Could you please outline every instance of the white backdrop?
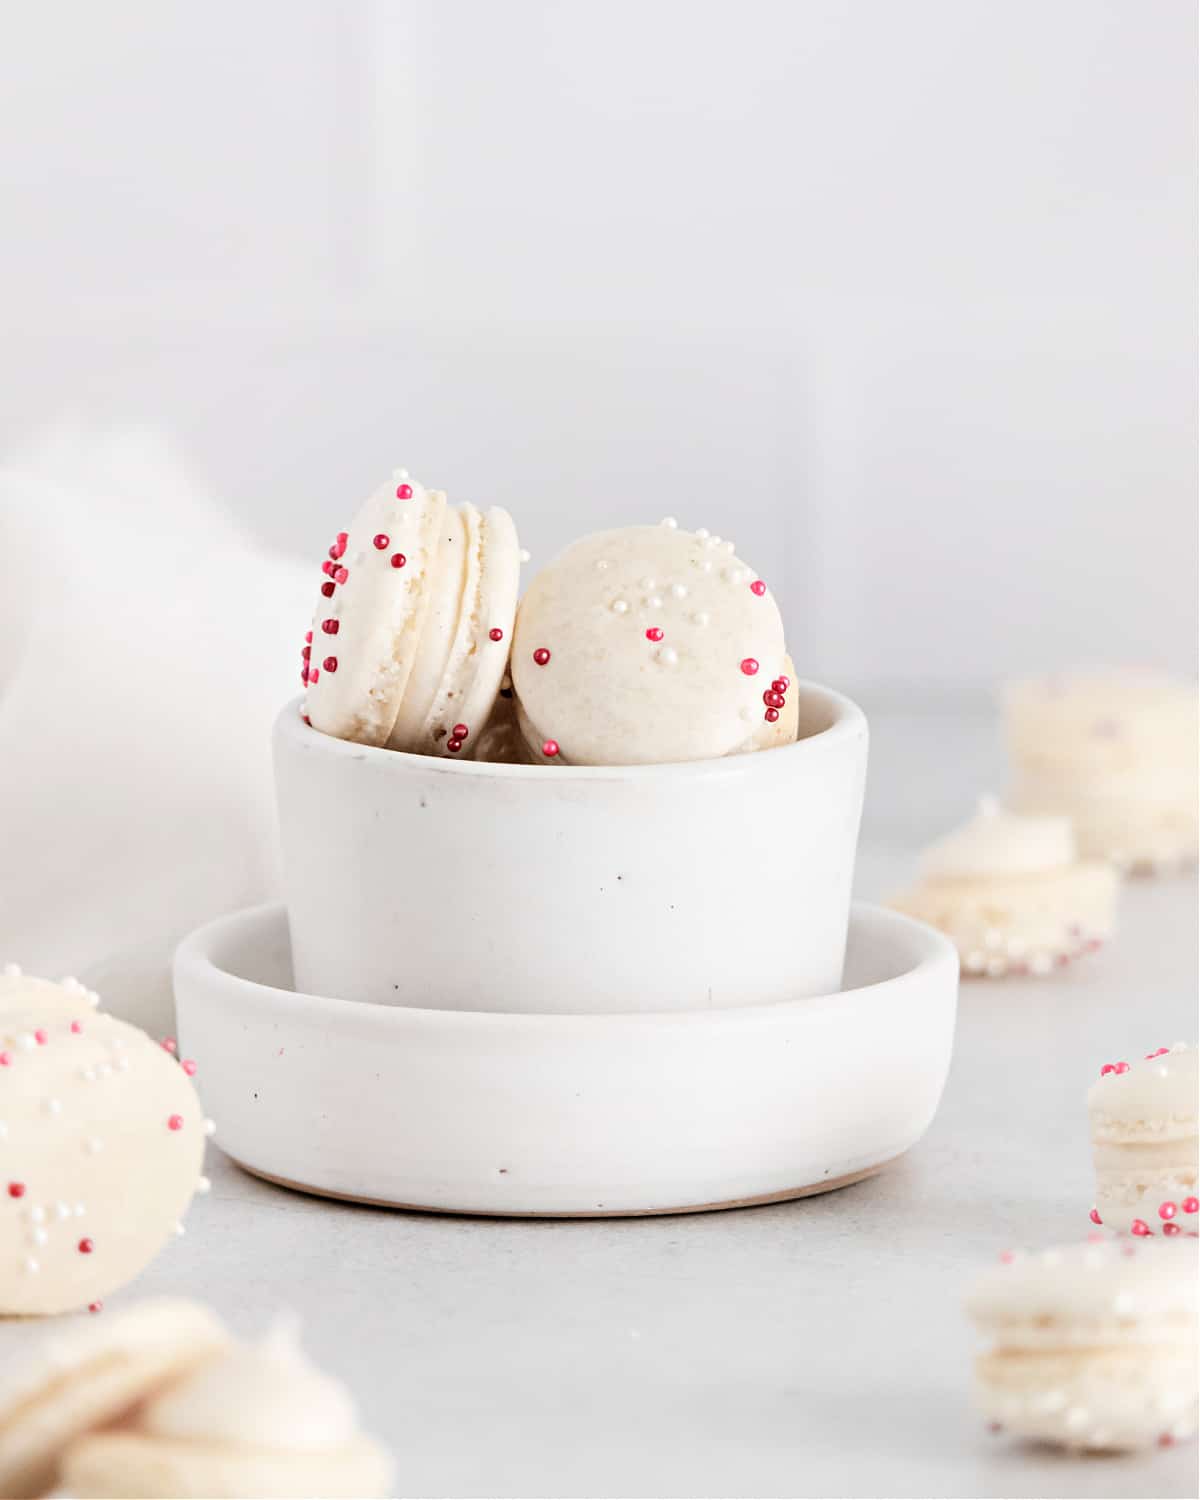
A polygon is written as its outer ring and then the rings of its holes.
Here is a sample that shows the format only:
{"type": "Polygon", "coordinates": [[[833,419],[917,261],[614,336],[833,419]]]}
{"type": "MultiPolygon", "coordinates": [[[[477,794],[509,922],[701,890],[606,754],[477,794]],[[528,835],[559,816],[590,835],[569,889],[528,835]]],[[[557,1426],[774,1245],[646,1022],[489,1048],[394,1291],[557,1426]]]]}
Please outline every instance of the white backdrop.
{"type": "Polygon", "coordinates": [[[729,535],[784,595],[797,667],[848,686],[906,693],[981,686],[1002,672],[1092,660],[1150,660],[1191,668],[1195,644],[1195,15],[1190,0],[203,0],[0,0],[0,285],[5,381],[0,446],[63,414],[156,423],[266,540],[312,554],[387,468],[401,462],[458,497],[510,505],[537,560],[583,529],[670,513],[729,535]]]}

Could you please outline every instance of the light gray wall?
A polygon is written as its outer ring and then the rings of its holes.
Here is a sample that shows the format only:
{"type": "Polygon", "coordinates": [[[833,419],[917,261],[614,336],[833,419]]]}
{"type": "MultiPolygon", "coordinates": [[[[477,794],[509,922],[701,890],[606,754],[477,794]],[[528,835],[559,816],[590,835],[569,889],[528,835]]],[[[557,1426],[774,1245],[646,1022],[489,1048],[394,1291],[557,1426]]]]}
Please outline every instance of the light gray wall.
{"type": "Polygon", "coordinates": [[[145,0],[6,2],[0,64],[0,311],[5,331],[1,445],[63,412],[161,423],[261,533],[312,554],[383,471],[401,461],[455,496],[510,505],[537,560],[583,529],[670,513],[729,535],[785,596],[798,669],[842,681],[955,690],[1012,670],[1093,660],[1163,660],[1188,668],[1195,652],[1195,13],[1187,0],[145,0]]]}

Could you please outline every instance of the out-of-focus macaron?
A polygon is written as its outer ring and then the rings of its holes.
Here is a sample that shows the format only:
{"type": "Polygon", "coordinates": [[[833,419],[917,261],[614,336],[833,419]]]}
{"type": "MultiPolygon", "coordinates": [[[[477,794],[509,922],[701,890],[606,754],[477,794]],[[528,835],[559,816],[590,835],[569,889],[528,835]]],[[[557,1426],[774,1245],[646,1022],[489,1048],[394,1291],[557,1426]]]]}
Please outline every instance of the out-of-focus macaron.
{"type": "Polygon", "coordinates": [[[303,653],[302,678],[307,690],[306,711],[314,728],[339,738],[416,753],[469,757],[492,711],[507,662],[519,585],[520,553],[513,519],[498,506],[481,513],[472,505],[449,506],[442,491],[428,490],[400,469],[367,500],[347,532],[338,533],[324,562],[318,602],[303,653]]]}
{"type": "Polygon", "coordinates": [[[978,1280],[966,1303],[969,1317],[992,1346],[976,1360],[974,1396],[985,1418],[1017,1436],[1080,1450],[1129,1450],[1183,1440],[1197,1429],[1197,1257],[1195,1241],[1151,1242],[1108,1240],[1029,1254],[1009,1252],[978,1280]]]}
{"type": "Polygon", "coordinates": [[[1089,1088],[1087,1100],[1097,1187],[1092,1221],[1116,1232],[1131,1232],[1140,1237],[1194,1235],[1200,1228],[1200,1201],[1198,1190],[1197,1048],[1179,1042],[1170,1048],[1162,1047],[1131,1063],[1123,1060],[1104,1064],[1099,1079],[1089,1088]]]}
{"type": "Polygon", "coordinates": [[[86,1433],[117,1422],[149,1393],[221,1351],[228,1339],[218,1320],[202,1306],[177,1299],[156,1299],[96,1318],[54,1325],[17,1361],[10,1361],[0,1373],[0,1495],[15,1500],[44,1495],[55,1486],[61,1452],[86,1433]]]}
{"type": "Polygon", "coordinates": [[[1113,870],[1101,861],[1079,861],[1068,820],[1055,817],[1024,817],[1003,810],[993,798],[983,798],[977,816],[930,847],[921,860],[918,882],[888,904],[941,930],[957,945],[965,974],[996,977],[1011,974],[1045,975],[1100,946],[1113,931],[1117,882],[1113,870]]]}
{"type": "Polygon", "coordinates": [[[726,756],[739,750],[786,702],[775,683],[785,672],[784,631],[778,608],[765,582],[734,554],[733,545],[703,531],[690,533],[667,524],[634,526],[587,536],[569,547],[535,577],[517,613],[511,670],[525,739],[536,759],[581,765],[622,765],[681,762],[726,756]]]}
{"type": "Polygon", "coordinates": [[[1009,745],[1015,772],[1011,803],[1020,812],[1069,816],[1084,856],[1110,860],[1120,870],[1141,875],[1162,872],[1195,862],[1198,845],[1198,783],[1196,763],[1200,722],[1196,684],[1149,671],[1075,673],[1013,683],[1004,694],[1009,745]]]}

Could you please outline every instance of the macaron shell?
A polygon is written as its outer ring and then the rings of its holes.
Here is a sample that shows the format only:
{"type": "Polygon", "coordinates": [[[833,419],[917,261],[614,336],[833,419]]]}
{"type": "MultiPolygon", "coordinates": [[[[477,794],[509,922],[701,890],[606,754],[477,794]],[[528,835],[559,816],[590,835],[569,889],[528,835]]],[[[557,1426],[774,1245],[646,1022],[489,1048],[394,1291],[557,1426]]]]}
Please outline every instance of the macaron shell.
{"type": "Polygon", "coordinates": [[[734,556],[728,542],[663,526],[634,526],[589,536],[571,546],[536,576],[517,612],[511,669],[517,697],[539,743],[552,739],[567,763],[583,765],[669,763],[721,757],[737,750],[765,719],[764,693],[783,670],[786,652],[782,622],[774,600],[752,570],[734,556]]]}
{"type": "Polygon", "coordinates": [[[82,1438],[65,1454],[60,1484],[76,1500],[157,1500],[166,1495],[175,1500],[304,1500],[315,1495],[331,1500],[375,1500],[390,1493],[392,1464],[389,1456],[371,1440],[361,1436],[329,1452],[294,1452],[152,1438],[133,1431],[115,1431],[82,1438]]]}
{"type": "Polygon", "coordinates": [[[0,1047],[5,1131],[0,1154],[0,1314],[50,1314],[85,1307],[132,1280],[171,1238],[199,1183],[205,1138],[204,1115],[191,1080],[176,1060],[137,1029],[84,1005],[75,1019],[46,1013],[45,1007],[7,1011],[0,1019],[0,1047]]]}
{"type": "MultiPolygon", "coordinates": [[[[459,722],[468,726],[469,738],[463,753],[475,759],[475,748],[495,709],[500,688],[507,670],[520,584],[520,551],[517,530],[509,512],[494,506],[482,514],[478,530],[481,563],[475,596],[464,598],[460,627],[447,677],[438,731],[450,730],[459,722]]],[[[449,753],[441,739],[443,753],[449,753]]]]}
{"type": "Polygon", "coordinates": [[[1197,1113],[1197,1048],[1180,1044],[1132,1062],[1127,1071],[1104,1073],[1088,1090],[1088,1108],[1096,1182],[1095,1211],[1105,1228],[1121,1234],[1136,1229],[1140,1237],[1176,1238],[1200,1231],[1200,1152],[1197,1113]]]}
{"type": "Polygon", "coordinates": [[[431,576],[438,553],[446,504],[443,492],[427,490],[401,470],[369,497],[349,529],[344,544],[335,542],[321,586],[331,592],[320,594],[313,620],[307,667],[307,711],[313,727],[335,737],[372,745],[387,744],[409,681],[430,602],[431,576]]]}
{"type": "Polygon", "coordinates": [[[82,1435],[112,1423],[169,1380],[221,1350],[228,1339],[216,1318],[200,1305],[161,1298],[98,1318],[50,1326],[53,1331],[16,1366],[6,1369],[0,1381],[0,1495],[17,1500],[46,1494],[54,1485],[61,1452],[82,1435]]]}

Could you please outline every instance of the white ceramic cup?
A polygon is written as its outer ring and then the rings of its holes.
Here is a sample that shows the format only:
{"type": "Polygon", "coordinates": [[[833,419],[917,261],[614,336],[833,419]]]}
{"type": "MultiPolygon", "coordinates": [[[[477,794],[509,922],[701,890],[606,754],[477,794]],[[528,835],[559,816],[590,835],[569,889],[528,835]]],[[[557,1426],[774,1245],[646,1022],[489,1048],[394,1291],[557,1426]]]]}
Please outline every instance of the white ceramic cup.
{"type": "Polygon", "coordinates": [[[703,762],[627,767],[547,767],[451,761],[342,742],[306,726],[296,701],[277,720],[274,753],[296,988],[325,997],[436,1009],[546,1013],[658,1012],[754,1005],[836,992],[840,986],[867,756],[867,721],[855,704],[821,686],[798,682],[801,739],[790,746],[703,762]]]}

